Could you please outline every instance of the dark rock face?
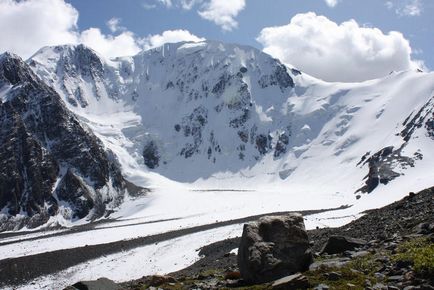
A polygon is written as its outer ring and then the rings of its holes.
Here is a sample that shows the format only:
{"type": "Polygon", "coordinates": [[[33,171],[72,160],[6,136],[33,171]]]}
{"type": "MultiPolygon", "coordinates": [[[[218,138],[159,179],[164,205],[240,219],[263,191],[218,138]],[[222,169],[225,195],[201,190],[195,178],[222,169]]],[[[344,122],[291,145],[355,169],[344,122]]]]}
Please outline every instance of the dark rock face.
{"type": "Polygon", "coordinates": [[[105,204],[110,202],[116,204],[121,201],[125,192],[126,184],[118,166],[109,153],[105,152],[100,142],[94,135],[83,128],[75,116],[66,109],[59,96],[54,90],[43,83],[19,57],[9,54],[3,54],[0,59],[0,89],[10,87],[0,107],[0,209],[7,207],[9,218],[21,213],[22,223],[2,223],[0,230],[12,229],[26,224],[32,227],[41,225],[51,216],[57,213],[59,199],[70,203],[74,217],[85,217],[99,202],[102,209],[94,211],[97,217],[104,213],[105,204]],[[116,197],[98,201],[99,197],[98,191],[110,184],[117,192],[116,197]],[[89,181],[89,185],[96,193],[92,196],[81,181],[82,177],[89,181]],[[58,189],[54,188],[57,178],[61,178],[58,189]],[[63,177],[61,172],[67,172],[63,177]]]}
{"type": "Polygon", "coordinates": [[[149,141],[145,146],[143,150],[143,154],[144,162],[147,167],[151,169],[155,169],[159,166],[160,156],[158,150],[158,148],[154,141],[149,141]]]}
{"type": "Polygon", "coordinates": [[[277,158],[284,154],[287,150],[287,146],[289,142],[289,137],[285,134],[280,134],[279,137],[275,147],[274,157],[277,158]]]}
{"type": "Polygon", "coordinates": [[[263,75],[258,82],[261,87],[264,88],[271,86],[279,86],[282,91],[283,91],[288,88],[293,88],[294,86],[294,81],[289,75],[285,66],[281,64],[277,65],[276,63],[274,72],[270,75],[263,75]]]}
{"type": "Polygon", "coordinates": [[[410,115],[406,119],[403,123],[404,128],[400,134],[406,142],[409,141],[416,129],[420,128],[424,126],[424,123],[429,137],[434,137],[434,97],[432,97],[414,116],[410,115]]]}
{"type": "Polygon", "coordinates": [[[68,202],[72,208],[74,213],[73,217],[81,219],[88,215],[90,210],[94,207],[94,202],[91,197],[92,195],[88,188],[84,185],[80,178],[75,175],[69,168],[67,172],[63,177],[60,182],[56,190],[57,197],[61,200],[68,202]]]}
{"type": "Polygon", "coordinates": [[[261,283],[271,281],[301,271],[307,270],[312,261],[312,255],[302,216],[298,214],[290,214],[285,216],[264,217],[255,222],[244,225],[244,227],[238,253],[238,265],[243,279],[251,283],[261,283]]]}
{"type": "Polygon", "coordinates": [[[393,146],[389,146],[384,148],[371,156],[368,159],[366,154],[363,158],[364,161],[362,165],[367,164],[369,165],[369,171],[365,179],[365,185],[357,191],[368,193],[372,192],[379,184],[386,184],[393,180],[401,175],[401,174],[394,171],[394,167],[397,163],[402,167],[413,167],[416,159],[421,158],[417,156],[417,155],[413,158],[401,155],[401,151],[403,147],[399,148],[395,150],[393,146]]]}
{"type": "Polygon", "coordinates": [[[208,122],[208,110],[202,106],[198,106],[200,107],[195,108],[191,114],[183,119],[182,123],[183,125],[184,136],[193,138],[189,143],[188,142],[182,150],[181,150],[180,154],[186,158],[190,157],[194,154],[199,152],[199,146],[203,143],[202,132],[205,126],[208,122]]]}
{"type": "Polygon", "coordinates": [[[349,251],[354,250],[354,249],[362,247],[368,243],[365,241],[360,239],[356,239],[348,237],[340,236],[331,236],[328,240],[322,251],[322,253],[333,254],[344,253],[342,252],[349,251]]]}

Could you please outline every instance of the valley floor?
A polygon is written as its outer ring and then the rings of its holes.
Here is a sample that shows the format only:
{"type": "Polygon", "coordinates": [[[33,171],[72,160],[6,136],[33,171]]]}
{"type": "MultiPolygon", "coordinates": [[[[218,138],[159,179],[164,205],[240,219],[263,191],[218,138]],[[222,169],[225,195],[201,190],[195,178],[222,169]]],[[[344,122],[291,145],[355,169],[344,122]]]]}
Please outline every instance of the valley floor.
{"type": "Polygon", "coordinates": [[[323,198],[314,191],[294,194],[283,193],[277,189],[234,191],[175,188],[169,191],[155,189],[149,196],[127,202],[110,220],[102,220],[98,222],[53,230],[39,230],[31,232],[12,232],[0,234],[0,289],[48,289],[60,289],[81,280],[91,280],[106,276],[118,282],[137,279],[147,275],[168,273],[178,271],[191,265],[200,260],[199,249],[209,244],[226,239],[240,237],[244,222],[256,219],[261,215],[277,212],[300,211],[304,213],[307,229],[341,226],[361,216],[364,210],[383,206],[409,193],[398,188],[391,193],[392,184],[376,193],[382,196],[365,195],[359,200],[350,195],[325,193],[323,198]]]}

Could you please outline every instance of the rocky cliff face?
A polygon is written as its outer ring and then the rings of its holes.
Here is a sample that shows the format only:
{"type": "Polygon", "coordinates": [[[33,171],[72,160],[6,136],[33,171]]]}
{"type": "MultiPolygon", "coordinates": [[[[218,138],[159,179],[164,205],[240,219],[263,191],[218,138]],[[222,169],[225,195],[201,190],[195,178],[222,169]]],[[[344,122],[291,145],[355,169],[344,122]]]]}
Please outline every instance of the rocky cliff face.
{"type": "Polygon", "coordinates": [[[119,204],[127,192],[126,183],[111,153],[106,151],[99,140],[77,120],[73,113],[67,110],[58,94],[35,75],[26,63],[16,56],[6,53],[0,57],[0,90],[1,94],[0,115],[0,206],[2,210],[0,231],[24,226],[33,227],[41,225],[61,210],[70,219],[87,217],[91,219],[101,216],[109,209],[119,204]]]}

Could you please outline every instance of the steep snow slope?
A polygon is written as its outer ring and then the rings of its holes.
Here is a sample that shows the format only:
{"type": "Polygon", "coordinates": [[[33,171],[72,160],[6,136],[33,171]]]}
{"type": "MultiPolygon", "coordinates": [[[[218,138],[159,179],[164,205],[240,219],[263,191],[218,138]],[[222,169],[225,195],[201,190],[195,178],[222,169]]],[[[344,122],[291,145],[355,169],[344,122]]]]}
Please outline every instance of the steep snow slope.
{"type": "MultiPolygon", "coordinates": [[[[28,62],[46,82],[54,86],[70,109],[80,116],[118,156],[126,173],[133,176],[135,172],[156,172],[172,180],[191,183],[202,188],[249,188],[302,185],[307,187],[321,185],[326,194],[340,192],[350,195],[359,189],[363,192],[372,192],[380,182],[385,184],[404,173],[405,169],[430,161],[429,149],[432,144],[432,98],[434,94],[434,75],[430,73],[406,72],[394,73],[382,79],[359,83],[325,83],[296,70],[284,66],[277,60],[253,48],[215,42],[169,44],[129,57],[106,60],[84,46],[47,47],[35,54],[28,62]],[[406,137],[404,120],[413,118],[423,108],[411,137],[406,137]]],[[[153,182],[153,174],[147,176],[151,185],[158,186],[159,181],[153,182]]]]}

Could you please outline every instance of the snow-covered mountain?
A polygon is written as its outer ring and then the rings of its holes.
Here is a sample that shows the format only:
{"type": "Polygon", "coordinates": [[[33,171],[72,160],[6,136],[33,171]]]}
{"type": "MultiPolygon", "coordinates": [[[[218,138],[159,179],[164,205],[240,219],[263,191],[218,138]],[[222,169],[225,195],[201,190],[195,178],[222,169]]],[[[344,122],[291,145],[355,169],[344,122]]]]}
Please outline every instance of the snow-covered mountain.
{"type": "Polygon", "coordinates": [[[16,55],[5,53],[0,58],[0,164],[1,168],[0,177],[0,230],[19,228],[25,225],[35,227],[47,222],[51,217],[60,213],[68,219],[94,218],[102,216],[121,203],[126,193],[137,194],[142,190],[124,179],[112,153],[103,149],[100,141],[84,126],[77,119],[64,105],[59,95],[36,76],[28,66],[16,55]]]}
{"type": "MultiPolygon", "coordinates": [[[[162,179],[185,184],[193,188],[207,189],[211,188],[242,189],[275,188],[285,194],[290,194],[292,188],[306,187],[318,191],[318,195],[344,194],[356,200],[354,194],[374,192],[378,185],[400,182],[403,190],[412,190],[417,175],[419,185],[431,185],[434,173],[432,151],[434,139],[434,74],[413,71],[392,73],[384,78],[360,83],[328,83],[318,80],[251,47],[208,41],[207,42],[167,44],[158,48],[144,51],[134,56],[107,60],[83,45],[47,47],[40,50],[26,62],[36,74],[59,94],[66,111],[72,112],[82,125],[98,137],[107,153],[112,151],[125,177],[133,181],[140,177],[145,179],[148,187],[162,187],[162,179]]],[[[8,83],[0,88],[2,100],[6,100],[4,91],[12,89],[8,83]]]]}

